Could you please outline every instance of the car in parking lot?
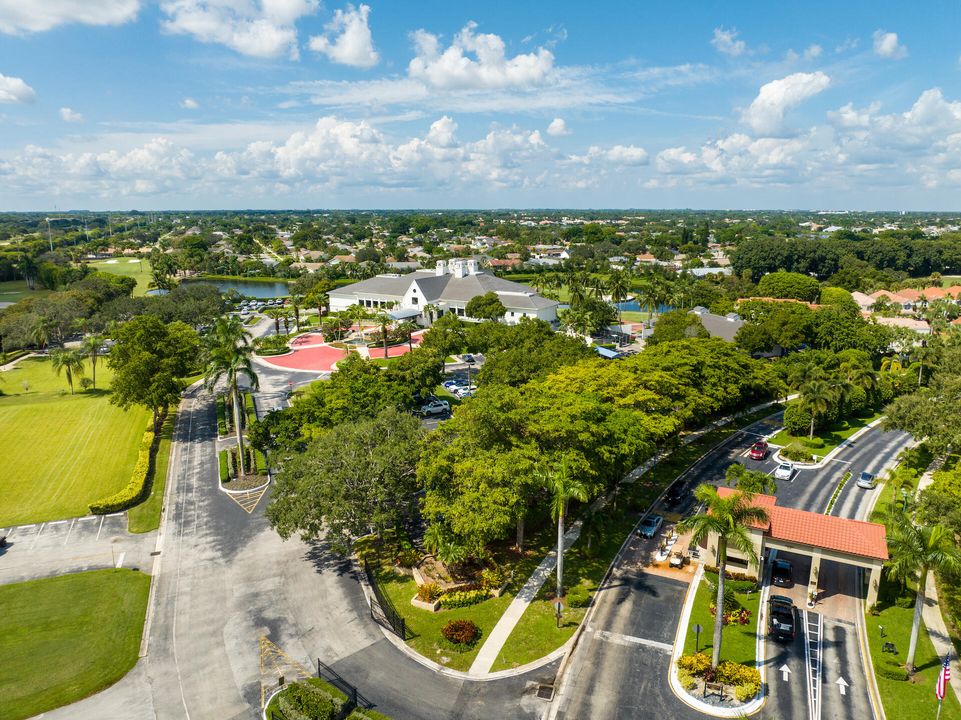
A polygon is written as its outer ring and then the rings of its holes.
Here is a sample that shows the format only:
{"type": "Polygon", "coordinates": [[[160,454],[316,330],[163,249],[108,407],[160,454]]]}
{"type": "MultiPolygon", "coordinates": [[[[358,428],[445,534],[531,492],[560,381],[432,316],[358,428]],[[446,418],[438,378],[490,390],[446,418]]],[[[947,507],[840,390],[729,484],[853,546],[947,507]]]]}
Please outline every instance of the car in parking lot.
{"type": "Polygon", "coordinates": [[[777,468],[774,473],[775,480],[791,480],[795,472],[795,468],[793,464],[789,462],[782,462],[777,468]]]}
{"type": "Polygon", "coordinates": [[[676,503],[683,497],[685,489],[685,483],[681,480],[680,482],[676,482],[670,486],[665,494],[665,500],[670,506],[676,503]]]}
{"type": "Polygon", "coordinates": [[[663,524],[663,517],[659,515],[650,515],[645,518],[638,530],[639,535],[645,538],[653,538],[663,524]]]}
{"type": "Polygon", "coordinates": [[[771,583],[778,587],[790,588],[794,586],[793,571],[793,566],[789,561],[781,559],[775,559],[772,565],[771,583]]]}
{"type": "Polygon", "coordinates": [[[877,484],[877,479],[876,475],[862,470],[856,482],[857,487],[864,489],[874,489],[877,484]]]}
{"type": "Polygon", "coordinates": [[[429,416],[445,414],[450,412],[450,405],[447,401],[434,398],[428,402],[420,406],[419,411],[421,415],[429,416]]]}
{"type": "Polygon", "coordinates": [[[777,640],[791,641],[796,637],[797,623],[797,610],[792,600],[786,596],[776,595],[770,595],[768,603],[768,632],[771,637],[777,640]]]}
{"type": "Polygon", "coordinates": [[[457,385],[452,388],[449,388],[450,392],[459,398],[471,397],[478,388],[473,384],[471,385],[457,385]]]}
{"type": "Polygon", "coordinates": [[[766,441],[761,440],[754,443],[751,447],[749,453],[749,457],[753,460],[764,460],[767,456],[770,447],[766,441]]]}

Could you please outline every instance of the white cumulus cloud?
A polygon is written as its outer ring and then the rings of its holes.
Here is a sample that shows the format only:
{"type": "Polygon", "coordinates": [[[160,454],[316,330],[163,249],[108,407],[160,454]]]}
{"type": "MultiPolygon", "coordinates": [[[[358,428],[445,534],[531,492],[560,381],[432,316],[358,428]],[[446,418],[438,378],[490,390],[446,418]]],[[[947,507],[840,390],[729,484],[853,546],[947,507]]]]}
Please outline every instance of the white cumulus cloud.
{"type": "Polygon", "coordinates": [[[908,53],[907,47],[899,42],[897,33],[884,31],[878,28],[873,34],[873,46],[875,54],[886,59],[900,59],[906,57],[908,53]]]}
{"type": "Polygon", "coordinates": [[[345,10],[337,10],[332,21],[325,26],[325,34],[311,37],[309,44],[311,49],[325,55],[334,62],[354,67],[369,68],[377,64],[380,58],[374,47],[368,20],[370,9],[368,5],[362,4],[358,7],[348,4],[345,10]]]}
{"type": "Polygon", "coordinates": [[[76,23],[91,25],[119,25],[135,19],[141,4],[141,0],[0,0],[0,32],[11,34],[26,32],[42,32],[65,24],[76,23]]]}
{"type": "Polygon", "coordinates": [[[524,88],[542,85],[553,70],[554,56],[550,51],[540,47],[534,52],[507,57],[503,40],[495,34],[475,34],[476,23],[470,21],[454,38],[450,46],[442,49],[440,37],[422,29],[412,34],[417,55],[409,62],[408,71],[410,78],[421,80],[433,87],[443,89],[524,88]]]}
{"type": "Polygon", "coordinates": [[[813,73],[795,73],[784,78],[767,83],[761,87],[757,96],[746,110],[742,114],[742,120],[759,134],[774,134],[780,130],[786,111],[823,91],[830,85],[830,79],[824,72],[818,71],[813,73]]]}
{"type": "Polygon", "coordinates": [[[189,35],[202,42],[222,44],[241,54],[261,58],[272,58],[287,55],[293,60],[299,57],[295,23],[300,18],[314,13],[318,9],[319,0],[249,0],[243,3],[230,0],[162,0],[160,6],[166,17],[161,27],[169,33],[189,35]]]}
{"type": "Polygon", "coordinates": [[[35,91],[24,81],[20,78],[7,76],[0,74],[0,103],[18,103],[22,104],[31,102],[35,99],[36,95],[35,91]]]}
{"type": "Polygon", "coordinates": [[[196,110],[200,107],[199,102],[193,98],[189,97],[185,97],[180,103],[180,107],[184,109],[192,110],[196,110]]]}
{"type": "Polygon", "coordinates": [[[571,134],[571,132],[568,128],[564,119],[557,117],[550,122],[547,128],[547,134],[553,137],[565,136],[571,134]]]}
{"type": "Polygon", "coordinates": [[[83,115],[68,107],[61,107],[59,111],[62,121],[70,123],[78,123],[83,121],[83,115]]]}
{"type": "Polygon", "coordinates": [[[746,43],[742,40],[738,39],[738,31],[733,28],[729,30],[720,27],[714,28],[711,44],[718,52],[731,56],[736,57],[745,53],[746,49],[746,43]]]}

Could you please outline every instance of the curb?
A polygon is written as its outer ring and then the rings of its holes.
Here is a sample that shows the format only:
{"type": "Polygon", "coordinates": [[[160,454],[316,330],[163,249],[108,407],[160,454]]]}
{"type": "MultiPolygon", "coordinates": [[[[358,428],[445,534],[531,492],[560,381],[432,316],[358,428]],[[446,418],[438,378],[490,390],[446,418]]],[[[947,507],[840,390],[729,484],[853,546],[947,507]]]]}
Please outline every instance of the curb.
{"type": "MultiPolygon", "coordinates": [[[[454,679],[478,682],[486,682],[519,676],[547,665],[566,654],[571,646],[576,635],[572,636],[569,640],[546,656],[516,668],[488,673],[481,675],[451,669],[435,662],[415,651],[393,633],[378,623],[375,623],[390,643],[407,656],[430,670],[454,679]]],[[[360,581],[368,607],[370,609],[372,592],[363,569],[358,566],[356,558],[351,558],[352,563],[360,581]]]]}
{"type": "MultiPolygon", "coordinates": [[[[781,458],[780,454],[781,446],[773,453],[772,457],[777,463],[785,462],[789,462],[793,464],[797,470],[802,470],[821,469],[824,465],[833,460],[834,456],[872,429],[873,429],[886,418],[882,416],[861,428],[849,437],[843,441],[819,461],[815,463],[806,464],[788,460],[781,458]]],[[[779,432],[785,428],[782,428],[776,432],[779,432]]]]}
{"type": "Polygon", "coordinates": [[[755,665],[759,671],[761,679],[761,685],[758,695],[750,702],[735,708],[728,708],[713,706],[699,700],[687,692],[679,683],[677,661],[683,655],[684,643],[698,587],[704,575],[704,565],[700,562],[687,594],[678,626],[669,671],[669,685],[675,696],[686,705],[705,715],[722,718],[739,718],[755,714],[761,710],[766,701],[766,664],[765,660],[766,636],[762,629],[766,620],[766,598],[769,591],[767,583],[763,583],[760,593],[758,616],[758,631],[756,635],[756,654],[755,665]]]}

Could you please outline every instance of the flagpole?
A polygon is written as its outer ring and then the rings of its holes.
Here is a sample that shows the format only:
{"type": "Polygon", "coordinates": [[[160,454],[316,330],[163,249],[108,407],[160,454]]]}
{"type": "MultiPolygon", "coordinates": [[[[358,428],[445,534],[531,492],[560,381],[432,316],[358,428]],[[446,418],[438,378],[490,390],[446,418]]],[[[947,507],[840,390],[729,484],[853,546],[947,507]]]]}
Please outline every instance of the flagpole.
{"type": "Polygon", "coordinates": [[[943,703],[943,699],[942,698],[939,702],[936,716],[936,720],[939,720],[943,703]]]}

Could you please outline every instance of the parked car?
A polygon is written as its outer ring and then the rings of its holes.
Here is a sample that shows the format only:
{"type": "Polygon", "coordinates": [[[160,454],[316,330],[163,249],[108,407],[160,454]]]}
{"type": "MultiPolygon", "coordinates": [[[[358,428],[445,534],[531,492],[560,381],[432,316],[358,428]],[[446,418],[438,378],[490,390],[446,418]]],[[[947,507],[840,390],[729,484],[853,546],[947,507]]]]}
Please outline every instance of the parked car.
{"type": "Polygon", "coordinates": [[[790,588],[794,586],[793,573],[793,566],[789,561],[778,559],[773,562],[771,577],[771,583],[778,587],[790,588]]]}
{"type": "Polygon", "coordinates": [[[681,482],[676,482],[669,487],[665,495],[665,500],[670,506],[676,503],[683,497],[685,489],[685,484],[682,480],[681,482]]]}
{"type": "Polygon", "coordinates": [[[429,416],[445,414],[450,412],[450,403],[444,400],[434,399],[421,406],[419,410],[422,415],[429,416]]]}
{"type": "Polygon", "coordinates": [[[864,489],[874,489],[877,484],[877,480],[876,475],[862,470],[856,482],[857,487],[864,489]]]}
{"type": "Polygon", "coordinates": [[[459,386],[461,384],[455,380],[447,380],[442,383],[442,386],[446,389],[451,390],[455,387],[459,386]]]}
{"type": "Polygon", "coordinates": [[[476,360],[472,354],[467,354],[463,356],[463,358],[464,362],[468,364],[473,364],[477,361],[476,360]]]}
{"type": "Polygon", "coordinates": [[[788,481],[792,479],[795,471],[795,468],[793,464],[789,462],[782,462],[775,471],[774,476],[776,480],[783,480],[788,481]]]}
{"type": "Polygon", "coordinates": [[[477,389],[477,386],[473,385],[458,385],[449,390],[458,398],[463,398],[472,396],[477,389]]]}
{"type": "Polygon", "coordinates": [[[776,595],[770,595],[768,605],[768,631],[770,636],[777,640],[791,641],[796,637],[797,619],[797,610],[792,600],[786,596],[776,595]]]}
{"type": "Polygon", "coordinates": [[[663,517],[659,515],[650,515],[645,518],[638,530],[639,535],[645,538],[653,538],[663,524],[663,517]]]}
{"type": "Polygon", "coordinates": [[[765,441],[761,440],[754,443],[751,447],[749,452],[749,456],[752,460],[756,460],[758,461],[763,460],[767,457],[769,450],[769,444],[765,441]]]}

